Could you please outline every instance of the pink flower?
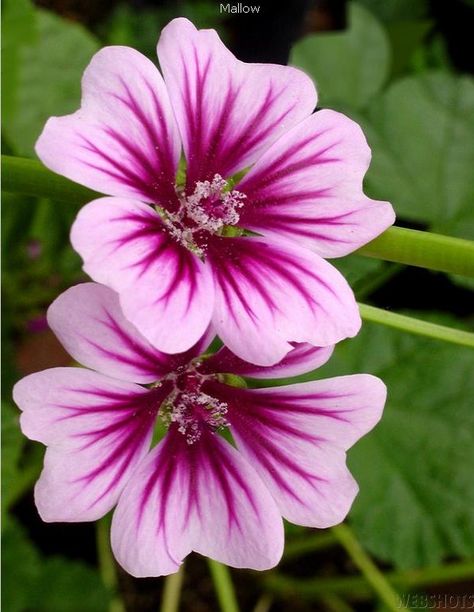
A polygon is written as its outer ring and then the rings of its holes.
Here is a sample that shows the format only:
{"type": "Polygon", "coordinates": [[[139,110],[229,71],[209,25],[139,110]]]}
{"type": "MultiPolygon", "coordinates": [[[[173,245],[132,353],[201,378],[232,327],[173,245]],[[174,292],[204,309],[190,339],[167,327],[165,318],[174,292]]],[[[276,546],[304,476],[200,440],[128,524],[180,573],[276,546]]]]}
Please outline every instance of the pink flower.
{"type": "Polygon", "coordinates": [[[183,18],[173,20],[162,32],[157,49],[164,80],[152,62],[129,47],[106,47],[96,54],[84,74],[82,108],[72,115],[49,119],[35,149],[46,166],[66,177],[111,196],[92,201],[79,214],[72,230],[72,244],[84,260],[84,270],[95,280],[119,292],[124,315],[160,350],[174,354],[189,349],[202,335],[211,322],[224,343],[240,357],[262,365],[276,364],[291,348],[290,340],[325,347],[359,332],[360,318],[351,290],[339,272],[322,258],[343,256],[374,238],[395,221],[390,204],[371,200],[362,193],[362,180],[370,161],[370,150],[358,125],[343,115],[326,109],[313,114],[317,98],[313,83],[303,72],[287,66],[241,63],[227,50],[213,30],[198,30],[183,18]],[[186,179],[182,184],[178,167],[182,146],[186,162],[186,179]],[[261,236],[242,235],[243,228],[261,236]]]}
{"type": "Polygon", "coordinates": [[[48,446],[43,471],[35,489],[36,504],[44,521],[89,521],[98,519],[117,504],[112,523],[112,546],[119,563],[134,576],[157,576],[175,572],[185,556],[193,550],[235,567],[266,569],[278,563],[283,547],[282,516],[295,523],[320,528],[339,523],[346,515],[358,489],[345,464],[345,451],[379,421],[387,392],[380,379],[364,374],[271,388],[252,389],[229,386],[225,373],[260,378],[300,375],[327,361],[333,349],[299,344],[278,364],[267,368],[246,363],[225,348],[208,357],[201,357],[213,335],[207,333],[187,353],[167,355],[157,351],[123,316],[116,293],[104,286],[88,283],[69,289],[54,302],[48,312],[49,324],[70,354],[86,368],[55,368],[27,376],[15,385],[14,397],[23,412],[20,425],[27,436],[48,446]],[[155,427],[168,431],[150,451],[155,427]],[[236,443],[231,445],[220,433],[227,433],[236,443]]]}

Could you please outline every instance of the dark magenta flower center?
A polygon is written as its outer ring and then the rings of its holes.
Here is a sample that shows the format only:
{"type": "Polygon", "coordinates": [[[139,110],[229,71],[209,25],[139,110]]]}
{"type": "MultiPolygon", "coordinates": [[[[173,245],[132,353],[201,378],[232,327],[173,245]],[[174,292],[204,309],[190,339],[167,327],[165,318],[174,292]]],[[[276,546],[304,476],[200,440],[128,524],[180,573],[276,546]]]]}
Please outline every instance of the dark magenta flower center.
{"type": "Polygon", "coordinates": [[[189,365],[186,369],[174,373],[169,376],[175,387],[160,408],[160,415],[164,423],[169,427],[173,424],[176,424],[178,431],[185,436],[187,444],[192,444],[199,439],[204,428],[214,432],[220,430],[229,425],[225,416],[228,409],[228,405],[202,391],[202,385],[208,379],[213,376],[200,374],[197,370],[199,363],[189,365]]]}
{"type": "Polygon", "coordinates": [[[194,191],[191,195],[187,195],[183,192],[178,193],[179,207],[176,212],[164,214],[164,222],[173,238],[190,250],[200,256],[204,253],[207,235],[221,233],[226,226],[236,226],[240,218],[238,211],[243,205],[246,195],[236,190],[229,190],[227,181],[222,178],[219,174],[215,174],[212,180],[200,181],[196,182],[194,191]]]}

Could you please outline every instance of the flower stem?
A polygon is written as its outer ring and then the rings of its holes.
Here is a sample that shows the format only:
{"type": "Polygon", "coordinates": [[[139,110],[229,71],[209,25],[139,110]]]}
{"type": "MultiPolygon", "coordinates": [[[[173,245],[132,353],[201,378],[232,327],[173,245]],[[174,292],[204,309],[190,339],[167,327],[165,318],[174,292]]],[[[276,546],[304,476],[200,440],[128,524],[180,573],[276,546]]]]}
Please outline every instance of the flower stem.
{"type": "Polygon", "coordinates": [[[239,612],[239,609],[229,570],[226,566],[211,559],[207,559],[209,568],[220,607],[221,612],[239,612]]]}
{"type": "MultiPolygon", "coordinates": [[[[296,593],[308,600],[320,599],[323,594],[332,593],[347,597],[356,600],[366,600],[371,598],[373,592],[368,583],[366,576],[362,575],[356,576],[339,576],[326,578],[322,577],[307,579],[296,579],[283,574],[273,572],[266,577],[265,584],[268,589],[275,593],[280,593],[286,596],[296,593]]],[[[471,580],[474,578],[474,560],[469,560],[451,564],[411,570],[394,571],[383,574],[387,582],[396,587],[403,590],[421,589],[434,584],[445,584],[471,580]]]]}
{"type": "Polygon", "coordinates": [[[118,583],[114,558],[110,546],[109,536],[110,526],[110,517],[106,516],[97,522],[96,534],[97,550],[100,572],[104,585],[112,592],[112,598],[109,607],[109,612],[125,612],[125,608],[118,595],[118,583]]]}
{"type": "Polygon", "coordinates": [[[421,267],[433,270],[474,277],[474,242],[458,238],[428,232],[396,227],[391,227],[374,240],[355,252],[361,255],[409,265],[421,267]]]}
{"type": "Polygon", "coordinates": [[[385,325],[406,332],[469,347],[474,348],[474,333],[429,322],[408,316],[395,313],[368,305],[359,303],[360,314],[364,320],[385,325]]]}
{"type": "Polygon", "coordinates": [[[396,592],[383,574],[367,554],[359,543],[349,526],[345,524],[341,524],[332,528],[332,532],[336,537],[347,552],[356,566],[361,570],[367,581],[372,587],[379,597],[392,612],[396,612],[406,607],[402,605],[402,600],[396,592]]]}
{"type": "MultiPolygon", "coordinates": [[[[434,270],[469,276],[474,276],[474,242],[448,236],[396,227],[392,227],[356,252],[361,255],[409,265],[417,266],[434,270]]],[[[77,205],[85,204],[101,195],[50,171],[36,160],[2,155],[2,189],[7,192],[44,197],[77,205]]]]}
{"type": "Polygon", "coordinates": [[[32,159],[2,155],[1,164],[2,168],[2,190],[7,192],[40,197],[44,197],[77,205],[85,204],[101,195],[50,171],[37,161],[32,159]]]}
{"type": "Polygon", "coordinates": [[[343,599],[340,596],[330,593],[321,596],[321,601],[330,612],[353,612],[352,607],[343,599]]]}
{"type": "Polygon", "coordinates": [[[307,553],[313,552],[328,548],[332,546],[337,545],[338,541],[334,534],[330,531],[329,531],[316,535],[304,536],[288,542],[285,547],[284,556],[282,561],[288,561],[307,553]]]}
{"type": "Polygon", "coordinates": [[[180,600],[182,583],[183,583],[184,571],[184,562],[177,572],[166,577],[164,587],[161,605],[160,612],[178,612],[180,600]]]}

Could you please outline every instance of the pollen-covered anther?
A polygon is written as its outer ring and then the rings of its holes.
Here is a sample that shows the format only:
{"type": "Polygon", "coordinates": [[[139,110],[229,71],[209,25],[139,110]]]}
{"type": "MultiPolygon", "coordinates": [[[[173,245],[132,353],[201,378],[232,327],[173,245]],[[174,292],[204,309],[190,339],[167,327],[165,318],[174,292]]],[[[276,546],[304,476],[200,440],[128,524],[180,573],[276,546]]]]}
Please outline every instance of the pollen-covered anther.
{"type": "Polygon", "coordinates": [[[183,192],[179,193],[180,209],[175,213],[171,214],[160,211],[170,234],[175,240],[199,256],[204,255],[202,247],[197,244],[195,238],[196,233],[208,232],[212,234],[218,233],[226,227],[236,225],[240,218],[238,211],[243,205],[246,195],[236,190],[226,190],[228,183],[219,174],[215,174],[213,180],[197,181],[192,195],[187,195],[183,192]]]}
{"type": "Polygon", "coordinates": [[[225,418],[228,408],[227,404],[216,399],[202,392],[182,392],[169,399],[164,410],[161,411],[161,417],[167,427],[174,423],[178,424],[178,431],[186,437],[187,444],[192,444],[201,438],[202,428],[206,427],[213,432],[217,431],[229,426],[227,419],[225,418]]]}
{"type": "Polygon", "coordinates": [[[246,196],[242,193],[236,190],[228,191],[224,191],[227,186],[227,182],[219,174],[215,174],[212,181],[197,181],[194,192],[191,196],[186,197],[183,202],[187,216],[195,222],[200,229],[204,229],[213,233],[217,232],[227,225],[236,225],[240,218],[237,210],[243,206],[243,200],[246,196]]]}

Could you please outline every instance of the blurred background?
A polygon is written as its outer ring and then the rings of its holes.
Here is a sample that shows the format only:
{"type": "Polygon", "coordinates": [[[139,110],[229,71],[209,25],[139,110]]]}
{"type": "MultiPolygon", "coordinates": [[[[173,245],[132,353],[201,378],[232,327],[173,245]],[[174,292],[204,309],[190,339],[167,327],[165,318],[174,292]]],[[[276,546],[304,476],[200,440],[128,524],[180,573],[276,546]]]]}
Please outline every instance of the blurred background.
{"type": "MultiPolygon", "coordinates": [[[[155,46],[161,28],[174,16],[187,16],[199,27],[213,27],[241,60],[294,64],[309,73],[318,84],[319,106],[341,110],[362,124],[373,150],[373,161],[366,180],[366,193],[394,203],[399,225],[474,239],[474,93],[473,0],[360,0],[352,2],[296,0],[280,4],[261,1],[259,15],[221,13],[216,1],[75,0],[3,0],[3,109],[2,145],[4,154],[34,158],[33,146],[48,116],[70,113],[79,107],[81,74],[94,52],[104,45],[130,45],[156,61],[155,46]]],[[[474,351],[367,323],[357,338],[341,344],[329,364],[305,379],[367,371],[382,377],[390,388],[383,422],[349,453],[349,464],[362,489],[347,520],[354,534],[401,595],[418,593],[432,596],[425,608],[470,610],[474,607],[474,351]]],[[[22,438],[18,425],[18,412],[11,400],[11,387],[20,376],[49,367],[69,364],[69,358],[46,327],[45,310],[53,299],[66,288],[85,279],[79,260],[69,245],[68,234],[77,206],[5,193],[2,202],[3,321],[2,468],[3,605],[5,612],[113,612],[158,610],[163,588],[163,579],[133,579],[113,564],[107,545],[107,520],[97,524],[42,524],[34,507],[32,489],[41,469],[43,448],[22,438]]],[[[287,526],[287,548],[281,565],[269,573],[231,570],[242,612],[383,610],[381,605],[333,533],[287,526]]],[[[463,329],[474,329],[473,281],[353,255],[334,262],[344,272],[360,301],[463,329]]],[[[186,563],[181,606],[182,611],[205,612],[219,609],[205,559],[193,554],[186,563]]]]}

